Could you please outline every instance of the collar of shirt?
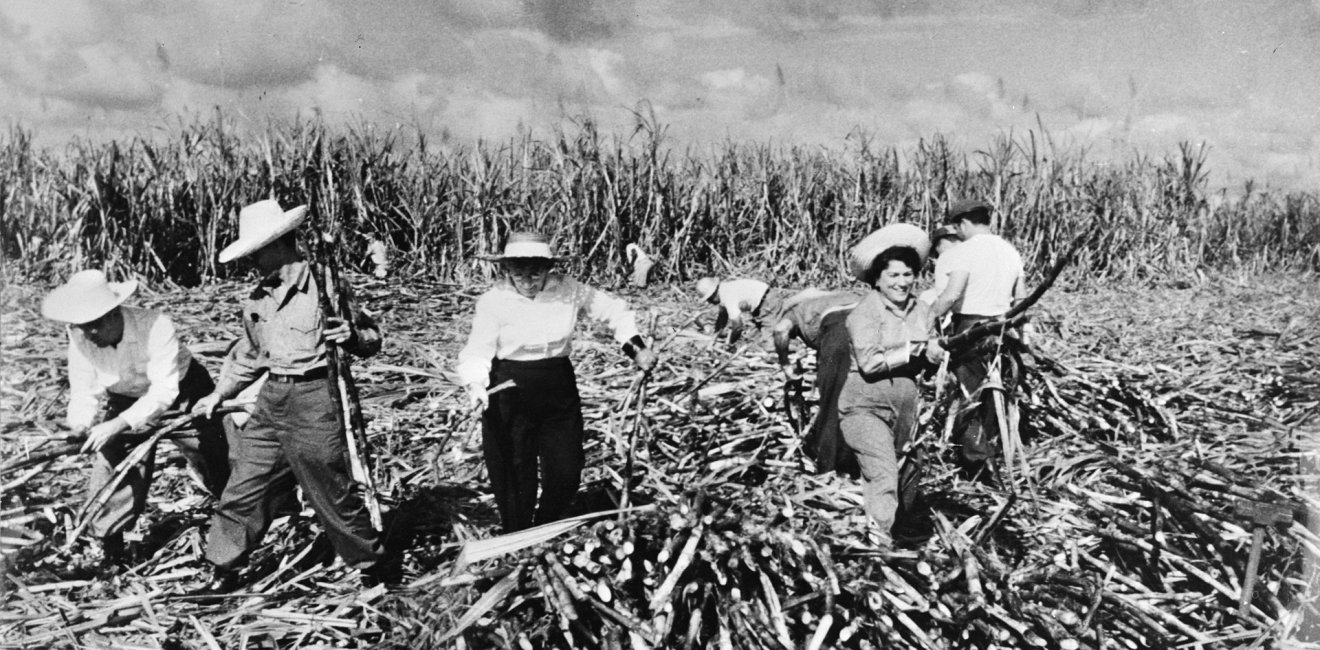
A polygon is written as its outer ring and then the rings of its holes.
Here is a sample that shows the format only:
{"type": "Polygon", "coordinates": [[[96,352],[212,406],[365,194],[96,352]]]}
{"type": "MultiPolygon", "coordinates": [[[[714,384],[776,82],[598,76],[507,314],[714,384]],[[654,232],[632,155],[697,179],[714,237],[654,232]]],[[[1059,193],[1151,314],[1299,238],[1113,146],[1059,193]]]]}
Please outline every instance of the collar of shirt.
{"type": "Polygon", "coordinates": [[[564,275],[556,273],[549,273],[542,290],[538,292],[534,298],[528,298],[520,293],[509,278],[505,278],[500,286],[509,292],[511,299],[531,302],[552,299],[560,295],[565,288],[564,275]]]}
{"type": "Polygon", "coordinates": [[[283,306],[294,291],[306,291],[311,278],[311,267],[306,261],[298,261],[284,266],[261,280],[250,296],[251,300],[259,300],[266,297],[273,297],[277,304],[283,306]]]}
{"type": "Polygon", "coordinates": [[[891,301],[886,297],[881,294],[881,303],[887,311],[902,320],[914,309],[916,300],[911,295],[906,302],[905,306],[901,307],[891,301]]]}

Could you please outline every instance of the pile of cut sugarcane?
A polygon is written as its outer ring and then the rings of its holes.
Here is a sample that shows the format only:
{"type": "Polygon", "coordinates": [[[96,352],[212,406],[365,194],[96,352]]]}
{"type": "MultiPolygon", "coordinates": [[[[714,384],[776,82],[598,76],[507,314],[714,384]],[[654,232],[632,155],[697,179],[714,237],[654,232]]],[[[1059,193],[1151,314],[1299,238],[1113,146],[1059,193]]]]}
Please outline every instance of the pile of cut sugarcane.
{"type": "MultiPolygon", "coordinates": [[[[1108,375],[1046,363],[1029,371],[1020,397],[1028,429],[1027,472],[1002,488],[962,480],[943,460],[937,433],[918,436],[932,460],[923,481],[931,507],[929,537],[907,549],[881,553],[860,536],[858,489],[847,481],[789,471],[793,438],[768,412],[738,431],[722,430],[718,442],[695,440],[707,452],[697,461],[668,452],[651,453],[645,480],[636,488],[656,502],[644,513],[596,522],[550,543],[533,545],[485,569],[485,598],[465,584],[471,608],[438,613],[434,627],[394,631],[402,638],[430,638],[432,631],[475,647],[808,647],[1120,647],[1231,646],[1294,626],[1289,609],[1307,595],[1300,571],[1300,554],[1320,551],[1320,542],[1300,524],[1265,531],[1254,598],[1243,615],[1238,603],[1249,559],[1251,531],[1233,509],[1237,499],[1284,504],[1302,521],[1307,505],[1258,467],[1242,464],[1211,430],[1188,436],[1170,411],[1151,396],[1151,382],[1112,366],[1108,375]]],[[[722,414],[755,413],[762,401],[751,391],[732,391],[706,414],[688,414],[689,423],[651,428],[650,449],[693,449],[692,431],[715,431],[722,414]]],[[[1287,454],[1263,442],[1243,440],[1267,458],[1287,454]]],[[[463,601],[458,592],[439,597],[463,601]]]]}
{"type": "MultiPolygon", "coordinates": [[[[391,335],[383,356],[359,365],[380,485],[394,514],[387,536],[405,577],[398,588],[357,590],[351,572],[331,560],[310,516],[280,520],[253,561],[250,586],[218,606],[179,597],[202,576],[200,527],[209,513],[173,462],[165,462],[143,529],[165,538],[133,567],[114,575],[71,569],[83,546],[65,544],[81,497],[78,456],[48,459],[9,475],[0,515],[10,553],[0,611],[0,644],[31,647],[584,647],[653,648],[982,647],[1113,648],[1233,647],[1298,635],[1319,594],[1306,561],[1320,556],[1307,514],[1314,509],[1316,433],[1306,427],[1320,410],[1319,336],[1268,310],[1246,324],[1229,317],[1270,301],[1254,289],[1226,287],[1222,298],[1177,294],[1204,313],[1166,296],[1168,328],[1199,327],[1197,339],[1136,327],[1094,294],[1049,296],[1035,320],[1043,332],[1018,394],[1025,464],[993,481],[967,479],[954,464],[945,429],[949,405],[928,388],[922,424],[904,462],[921,464],[922,497],[896,526],[897,548],[885,553],[866,538],[858,481],[814,474],[784,407],[785,391],[770,355],[754,345],[715,346],[680,299],[651,300],[644,326],[662,345],[662,366],[645,382],[633,375],[609,340],[584,336],[574,353],[589,429],[581,517],[544,534],[500,537],[477,446],[477,429],[445,371],[466,331],[471,296],[434,285],[366,283],[361,294],[391,335]],[[1286,509],[1293,523],[1264,527],[1252,600],[1238,612],[1255,530],[1239,512],[1242,502],[1286,509]],[[437,313],[456,319],[454,327],[436,327],[437,313]]],[[[59,332],[38,322],[26,301],[4,344],[22,374],[8,376],[2,406],[18,415],[2,429],[7,455],[26,452],[25,422],[47,421],[61,412],[59,332]]],[[[221,291],[186,302],[169,293],[148,297],[169,307],[212,368],[233,328],[214,322],[233,296],[221,291]]],[[[1154,320],[1161,305],[1136,306],[1154,320]]]]}

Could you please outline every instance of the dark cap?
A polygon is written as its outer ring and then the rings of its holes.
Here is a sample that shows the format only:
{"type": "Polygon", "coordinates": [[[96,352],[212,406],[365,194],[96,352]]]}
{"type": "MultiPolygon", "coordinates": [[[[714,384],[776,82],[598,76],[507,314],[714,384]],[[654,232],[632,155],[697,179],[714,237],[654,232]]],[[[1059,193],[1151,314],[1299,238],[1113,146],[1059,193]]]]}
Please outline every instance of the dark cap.
{"type": "Polygon", "coordinates": [[[988,217],[992,210],[992,206],[984,201],[971,199],[957,200],[949,206],[945,220],[946,223],[955,223],[969,215],[979,212],[985,212],[987,222],[988,217]]]}
{"type": "Polygon", "coordinates": [[[956,229],[951,225],[945,224],[947,225],[942,225],[935,229],[931,237],[932,244],[938,243],[939,239],[949,238],[957,240],[961,240],[961,237],[956,229]]]}

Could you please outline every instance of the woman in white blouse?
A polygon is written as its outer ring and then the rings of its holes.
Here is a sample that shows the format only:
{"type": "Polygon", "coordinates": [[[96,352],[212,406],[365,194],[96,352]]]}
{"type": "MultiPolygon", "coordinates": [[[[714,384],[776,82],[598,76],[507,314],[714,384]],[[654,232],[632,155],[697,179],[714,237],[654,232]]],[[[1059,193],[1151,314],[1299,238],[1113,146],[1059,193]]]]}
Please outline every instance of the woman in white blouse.
{"type": "Polygon", "coordinates": [[[478,298],[468,342],[459,355],[457,370],[466,388],[472,408],[483,411],[483,450],[496,502],[506,533],[561,519],[577,493],[584,460],[581,404],[570,356],[574,333],[581,314],[606,323],[625,352],[643,372],[655,367],[656,358],[638,334],[634,314],[624,300],[551,270],[557,258],[543,234],[517,231],[509,236],[503,254],[488,258],[500,262],[507,277],[478,298]],[[488,387],[512,380],[514,387],[488,395],[488,387]]]}

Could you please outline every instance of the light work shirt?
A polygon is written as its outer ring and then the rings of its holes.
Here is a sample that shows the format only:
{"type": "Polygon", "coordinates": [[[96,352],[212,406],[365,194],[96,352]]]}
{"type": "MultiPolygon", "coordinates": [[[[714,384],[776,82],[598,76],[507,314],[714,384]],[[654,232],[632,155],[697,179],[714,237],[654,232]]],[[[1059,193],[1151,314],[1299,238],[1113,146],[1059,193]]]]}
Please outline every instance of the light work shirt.
{"type": "Polygon", "coordinates": [[[721,309],[721,313],[717,319],[716,330],[721,329],[725,322],[735,328],[740,328],[743,324],[743,313],[753,313],[760,305],[770,287],[767,283],[753,279],[737,279],[720,282],[717,291],[718,303],[721,309]]]}
{"type": "MultiPolygon", "coordinates": [[[[326,365],[326,346],[323,336],[324,320],[320,306],[317,285],[311,266],[302,260],[288,265],[260,283],[251,293],[242,310],[242,319],[245,332],[227,358],[216,391],[227,397],[232,397],[251,384],[264,372],[282,375],[302,375],[326,365]]],[[[354,312],[354,329],[357,335],[346,347],[346,351],[361,357],[371,356],[380,350],[382,340],[380,332],[374,321],[361,312],[354,312]]]]}
{"type": "Polygon", "coordinates": [[[1012,244],[998,235],[986,233],[976,235],[949,249],[937,260],[935,275],[938,284],[942,273],[946,286],[949,274],[959,271],[968,273],[967,285],[961,300],[953,304],[953,313],[970,315],[997,316],[1006,313],[1012,306],[1014,287],[1024,275],[1024,266],[1021,256],[1012,244]]]}
{"type": "Polygon", "coordinates": [[[67,422],[71,428],[85,428],[94,425],[101,400],[109,393],[138,399],[118,416],[132,428],[139,428],[167,410],[178,396],[180,379],[186,373],[192,358],[188,348],[180,344],[172,321],[162,312],[140,308],[120,306],[124,321],[123,339],[115,346],[100,347],[90,341],[77,328],[69,327],[68,365],[70,392],[67,422]]]}
{"type": "Polygon", "coordinates": [[[527,361],[569,356],[578,319],[583,315],[605,323],[612,330],[615,340],[622,344],[638,334],[635,315],[624,300],[563,275],[551,273],[544,288],[533,298],[523,297],[507,279],[484,293],[477,301],[468,341],[458,356],[456,371],[464,385],[488,385],[492,359],[527,361]]]}
{"type": "Polygon", "coordinates": [[[847,319],[847,327],[851,338],[854,357],[852,372],[867,377],[877,373],[907,376],[915,372],[908,366],[903,366],[894,373],[884,367],[877,369],[873,367],[877,357],[903,348],[910,343],[926,341],[934,337],[936,333],[928,326],[929,310],[925,304],[915,299],[908,299],[905,306],[900,307],[887,300],[877,291],[872,291],[852,310],[847,319]]]}

